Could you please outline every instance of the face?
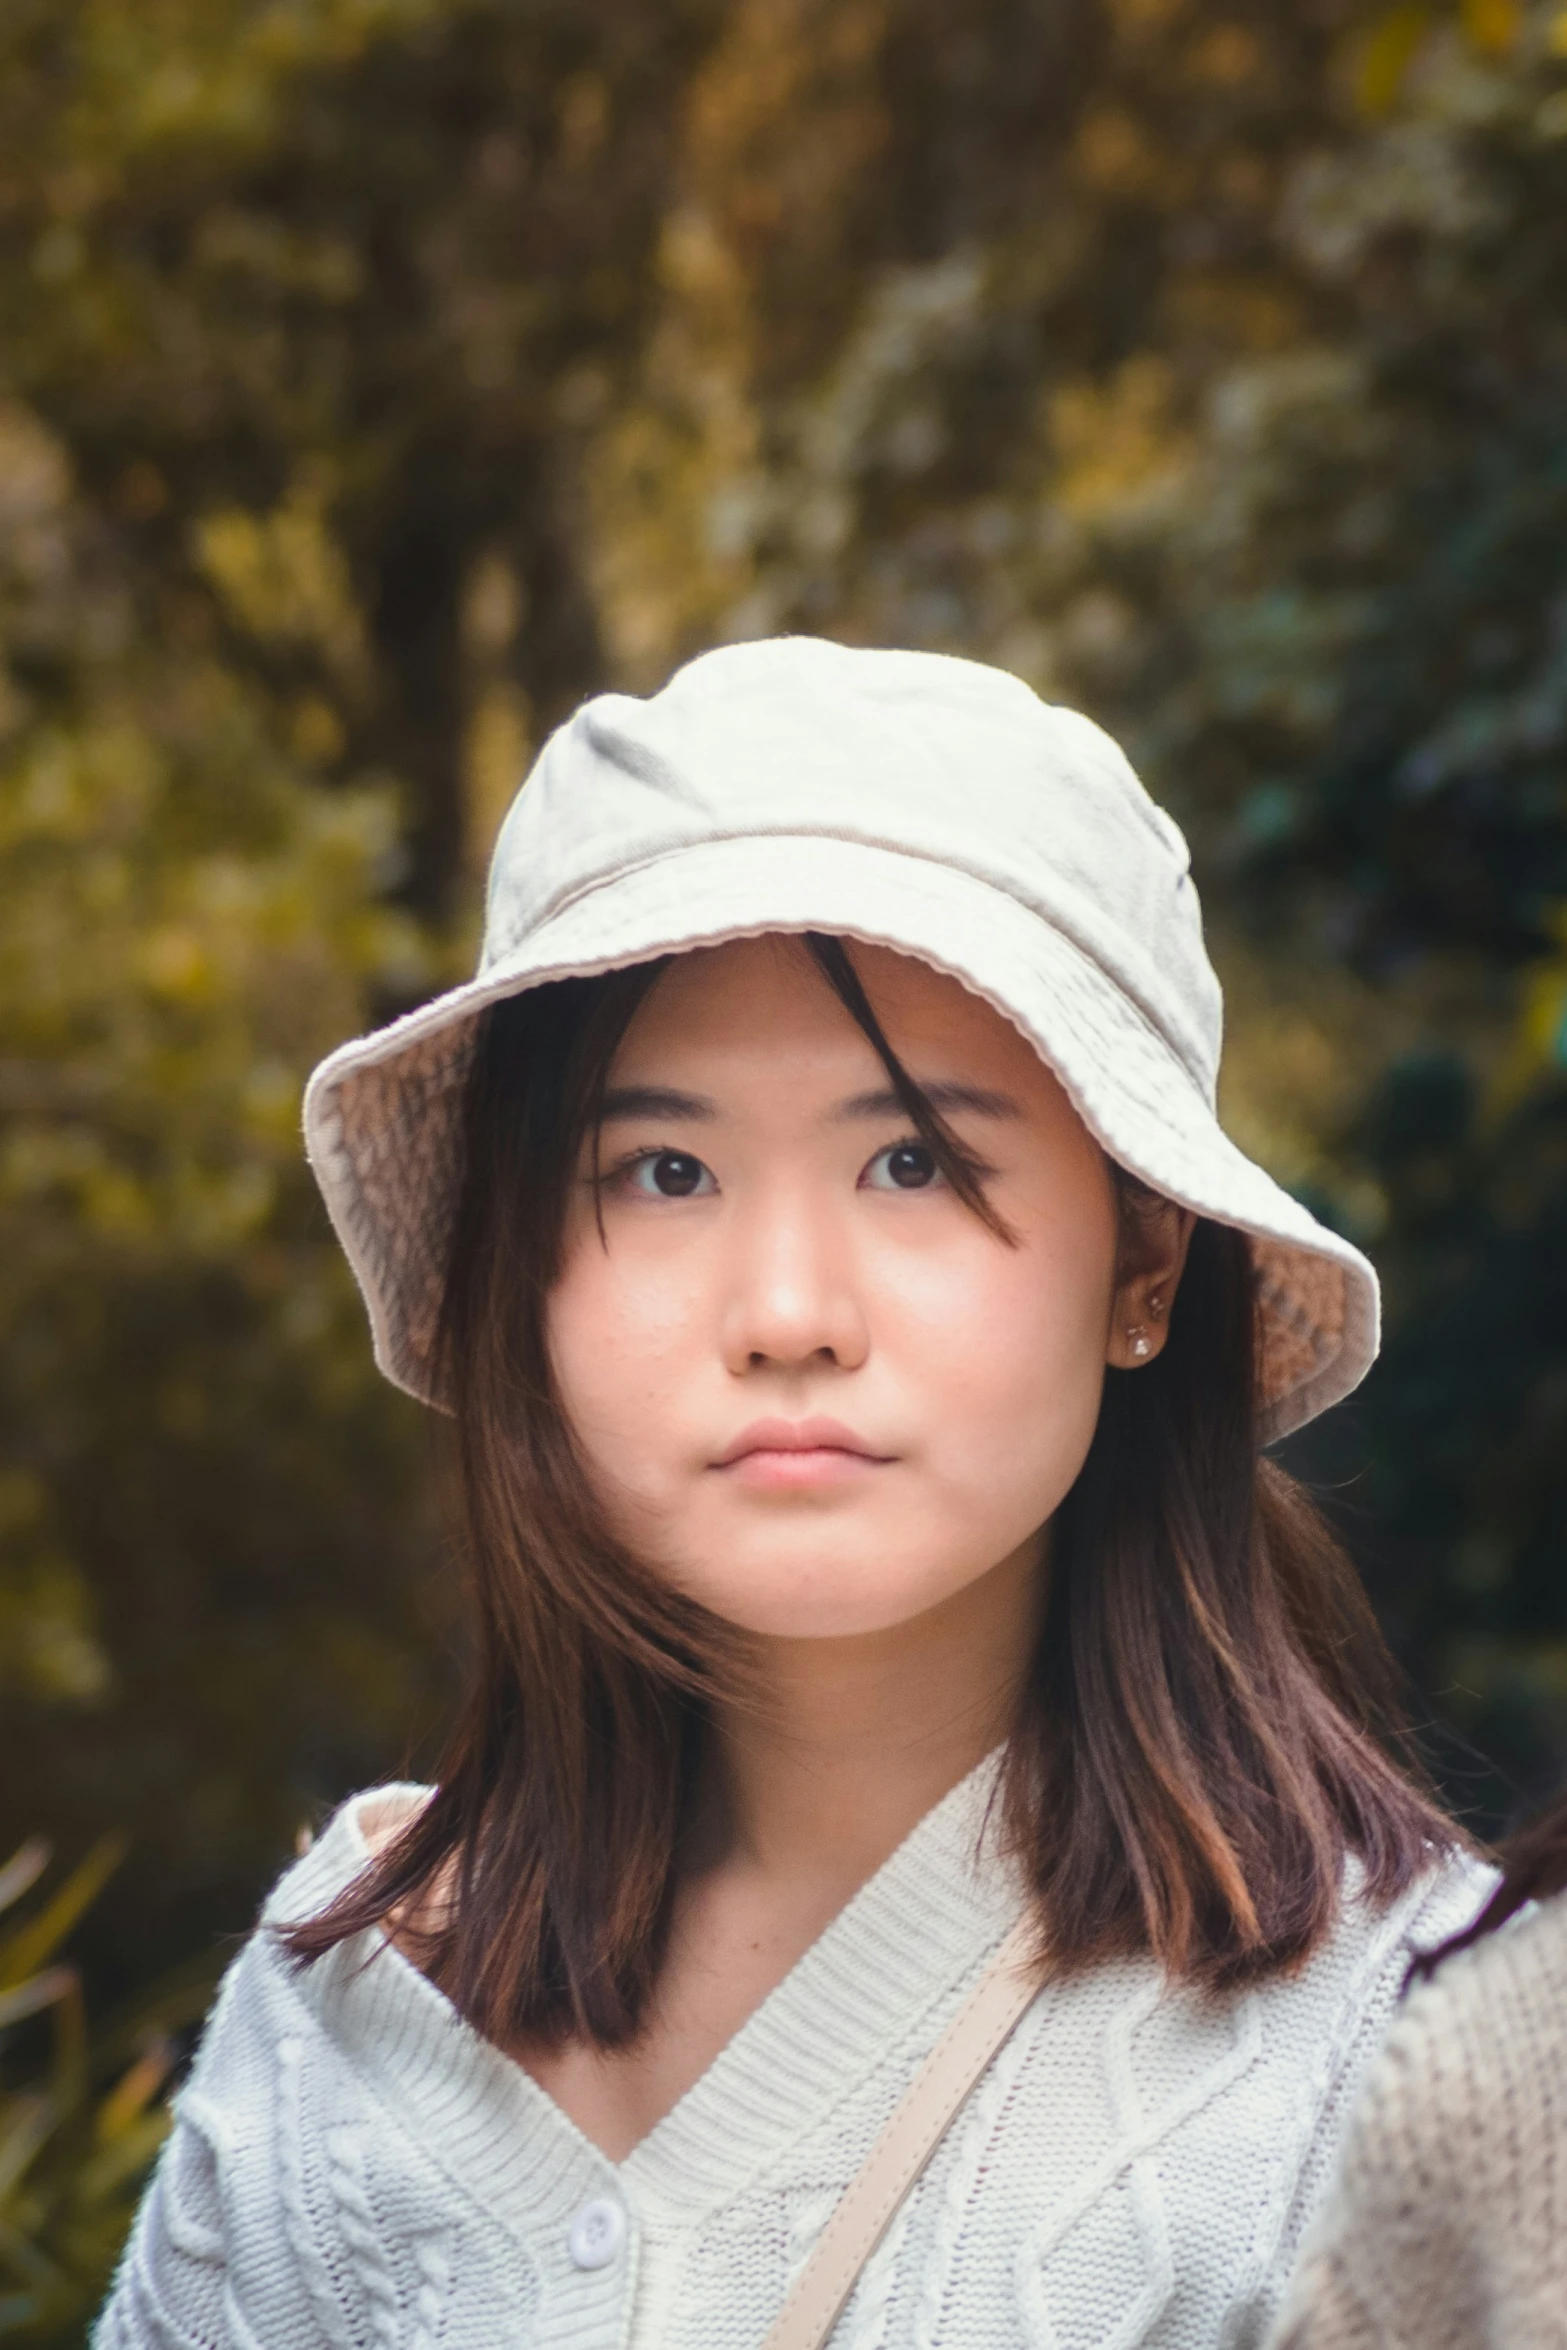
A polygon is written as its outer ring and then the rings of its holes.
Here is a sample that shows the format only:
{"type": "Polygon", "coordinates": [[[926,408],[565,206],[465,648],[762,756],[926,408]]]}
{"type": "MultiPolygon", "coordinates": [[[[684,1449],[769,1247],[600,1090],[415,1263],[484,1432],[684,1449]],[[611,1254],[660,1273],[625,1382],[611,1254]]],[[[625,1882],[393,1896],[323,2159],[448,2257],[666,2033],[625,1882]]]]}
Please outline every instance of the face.
{"type": "Polygon", "coordinates": [[[1131,1363],[1137,1324],[1156,1347],[1163,1328],[1146,1295],[1172,1294],[1178,1242],[1148,1248],[1131,1283],[1118,1272],[1118,1220],[1111,1171],[1062,1089],[1017,1030],[954,980],[886,949],[855,947],[853,959],[894,1051],[985,1170],[984,1188],[1016,1245],[994,1233],[948,1188],[898,1106],[879,1058],[798,941],[766,937],[678,957],[639,1008],[608,1074],[596,1219],[591,1148],[579,1165],[548,1322],[552,1356],[566,1409],[613,1524],[641,1557],[716,1615],[756,1635],[791,1639],[872,1634],[939,1606],[1041,1539],[1088,1452],[1107,1363],[1131,1363]]]}

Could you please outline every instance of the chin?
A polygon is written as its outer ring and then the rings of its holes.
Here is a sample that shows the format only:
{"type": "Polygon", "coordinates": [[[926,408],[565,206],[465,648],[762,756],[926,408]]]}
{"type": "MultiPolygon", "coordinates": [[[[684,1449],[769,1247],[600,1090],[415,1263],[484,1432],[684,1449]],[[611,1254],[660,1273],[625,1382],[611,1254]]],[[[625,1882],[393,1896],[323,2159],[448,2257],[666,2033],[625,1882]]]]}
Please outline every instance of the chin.
{"type": "Polygon", "coordinates": [[[789,1641],[856,1639],[887,1633],[954,1599],[985,1571],[906,1572],[889,1584],[884,1555],[858,1575],[841,1557],[823,1569],[781,1571],[774,1565],[737,1575],[732,1555],[721,1572],[709,1576],[687,1573],[681,1579],[686,1592],[717,1617],[756,1638],[789,1641]]]}

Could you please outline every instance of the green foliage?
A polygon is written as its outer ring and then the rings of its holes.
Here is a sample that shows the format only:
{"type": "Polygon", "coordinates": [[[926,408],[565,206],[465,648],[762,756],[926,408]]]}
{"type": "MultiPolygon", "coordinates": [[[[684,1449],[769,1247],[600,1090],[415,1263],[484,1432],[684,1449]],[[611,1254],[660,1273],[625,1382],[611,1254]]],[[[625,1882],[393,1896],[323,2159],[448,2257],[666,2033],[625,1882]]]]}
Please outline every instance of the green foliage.
{"type": "Polygon", "coordinates": [[[1377,1246],[1389,1289],[1390,1347],[1355,1414],[1304,1455],[1361,1470],[1351,1520],[1404,1653],[1443,1713],[1505,1777],[1486,1783],[1457,1763],[1457,1784],[1506,1811],[1508,1781],[1538,1791],[1567,1766],[1567,1486],[1562,1483],[1565,1165],[1561,915],[1567,892],[1567,365],[1554,291],[1567,264],[1567,68],[1559,9],[1470,11],[1452,28],[1433,19],[1386,110],[1300,161],[1279,210],[1280,260],[1311,298],[1319,324],[1309,342],[1220,376],[1210,390],[1187,503],[1168,526],[1121,694],[1150,755],[1183,798],[1228,928],[1295,960],[1307,988],[1338,968],[1355,974],[1368,1012],[1357,1059],[1369,1101],[1322,1135],[1327,1198],[1377,1246]]]}
{"type": "Polygon", "coordinates": [[[211,1982],[191,1979],[146,2002],[133,2027],[109,2036],[89,2036],[78,1975],[57,1954],[122,1857],[119,1845],[107,1838],[49,1895],[31,1917],[10,1923],[7,1916],[43,1877],[51,1859],[47,1844],[32,1838],[0,1870],[0,2057],[15,2034],[53,2022],[49,2052],[20,2068],[0,2070],[0,2338],[43,2345],[75,2339],[103,2294],[143,2184],[169,2124],[160,2096],[175,2060],[169,2030],[197,2015],[211,1982]]]}
{"type": "Polygon", "coordinates": [[[6,1813],[80,1831],[113,1820],[136,1831],[152,1909],[139,1929],[134,1886],[121,1893],[117,1933],[160,1937],[158,1871],[221,1872],[232,1840],[287,1838],[311,1782],[298,1742],[341,1708],[362,1726],[417,1701],[411,1630],[386,1636],[374,1618],[416,1557],[403,1525],[418,1466],[363,1361],[353,1300],[308,1193],[297,1147],[297,1089],[314,1055],[363,1018],[367,990],[407,994],[433,967],[416,930],[383,902],[399,835],[392,787],[367,775],[325,792],[296,742],[296,720],[197,630],[161,642],[136,609],[137,583],[78,495],[59,443],[17,407],[0,416],[0,494],[12,516],[0,598],[11,685],[0,763],[0,884],[9,914],[0,943],[0,1310],[7,1336],[0,1382],[0,1688],[6,1813]],[[368,1581],[351,1599],[319,1580],[329,1554],[368,1581]]]}

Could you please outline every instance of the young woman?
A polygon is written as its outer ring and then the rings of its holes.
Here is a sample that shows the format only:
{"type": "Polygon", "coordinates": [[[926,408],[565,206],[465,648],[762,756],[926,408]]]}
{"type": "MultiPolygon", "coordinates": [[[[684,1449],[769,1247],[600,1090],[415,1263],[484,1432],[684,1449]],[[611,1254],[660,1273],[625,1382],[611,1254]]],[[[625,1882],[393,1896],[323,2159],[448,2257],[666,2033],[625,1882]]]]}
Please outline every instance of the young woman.
{"type": "Polygon", "coordinates": [[[311,1153],[393,1380],[454,1413],[475,1607],[471,1684],[438,1783],[356,1798],[280,1886],[225,1988],[97,2338],[103,2350],[153,2343],[752,2350],[766,2339],[894,2349],[1246,2344],[1259,2340],[1412,1951],[1464,1926],[1485,1890],[1447,1822],[1384,1753],[1383,1661],[1354,1577],[1307,1501],[1258,1449],[1346,1393],[1376,1351],[1373,1273],[1225,1140],[1212,1111],[1221,1015],[1181,838],[1105,735],[978,664],[791,639],[711,653],[651,700],[595,699],[547,745],[496,846],[480,977],[323,1065],[306,1102],[311,1153]],[[934,2145],[888,2188],[888,2153],[834,2214],[884,2132],[934,2145]],[[1027,2011],[960,2065],[997,1996],[1027,2011]]]}
{"type": "Polygon", "coordinates": [[[1503,1881],[1474,1925],[1418,1968],[1429,1979],[1395,2023],[1359,2102],[1336,2185],[1312,2231],[1311,2247],[1294,2280],[1275,2350],[1560,2350],[1567,2341],[1567,1804],[1566,1800],[1506,1849],[1503,1881]]]}

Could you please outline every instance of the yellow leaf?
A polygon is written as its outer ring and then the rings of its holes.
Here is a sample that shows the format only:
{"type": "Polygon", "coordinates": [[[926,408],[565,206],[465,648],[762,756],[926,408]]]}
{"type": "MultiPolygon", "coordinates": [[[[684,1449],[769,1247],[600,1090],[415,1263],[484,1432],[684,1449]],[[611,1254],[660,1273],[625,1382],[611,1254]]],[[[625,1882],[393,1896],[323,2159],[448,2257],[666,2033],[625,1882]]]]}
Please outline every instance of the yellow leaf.
{"type": "Polygon", "coordinates": [[[134,2061],[99,2106],[94,2125],[96,2141],[104,2146],[124,2137],[143,2116],[168,2079],[176,2061],[173,2044],[160,2036],[134,2061]]]}
{"type": "Polygon", "coordinates": [[[9,1988],[24,1981],[50,1957],[97,1895],[100,1889],[124,1856],[125,1839],[114,1835],[102,1837],[35,1918],[14,1932],[0,1948],[0,1987],[9,1988]]]}
{"type": "Polygon", "coordinates": [[[7,1908],[29,1891],[48,1866],[52,1855],[52,1847],[41,1838],[34,1837],[27,1840],[0,1870],[0,1910],[7,1908]]]}
{"type": "Polygon", "coordinates": [[[1372,118],[1386,115],[1397,101],[1407,71],[1430,25],[1431,9],[1420,0],[1409,0],[1409,4],[1396,7],[1378,23],[1361,52],[1355,78],[1355,99],[1361,111],[1372,118]]]}
{"type": "Polygon", "coordinates": [[[1501,55],[1510,50],[1520,29],[1522,14],[1520,0],[1462,0],[1462,20],[1465,32],[1471,43],[1484,54],[1501,55]]]}
{"type": "Polygon", "coordinates": [[[10,1990],[0,1992],[0,2029],[41,2012],[65,1998],[76,1988],[77,1978],[73,1970],[64,1966],[55,1966],[46,1969],[10,1990]]]}

